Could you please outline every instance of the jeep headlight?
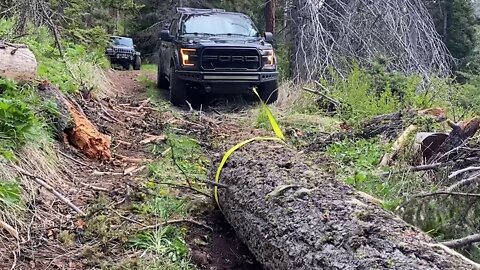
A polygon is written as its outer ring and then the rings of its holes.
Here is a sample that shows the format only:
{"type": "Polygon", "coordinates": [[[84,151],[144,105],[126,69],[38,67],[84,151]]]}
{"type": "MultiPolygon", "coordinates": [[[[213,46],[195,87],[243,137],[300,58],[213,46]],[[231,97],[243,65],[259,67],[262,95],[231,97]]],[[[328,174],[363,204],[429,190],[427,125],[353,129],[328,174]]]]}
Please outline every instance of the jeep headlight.
{"type": "Polygon", "coordinates": [[[106,53],[109,54],[114,54],[114,49],[112,48],[106,48],[106,53]]]}
{"type": "Polygon", "coordinates": [[[267,49],[265,50],[261,50],[263,66],[265,68],[274,68],[276,63],[275,59],[275,55],[273,49],[267,49]]]}
{"type": "Polygon", "coordinates": [[[195,66],[195,62],[197,58],[196,53],[196,49],[192,49],[182,48],[181,47],[180,52],[182,66],[187,67],[191,67],[195,66]]]}

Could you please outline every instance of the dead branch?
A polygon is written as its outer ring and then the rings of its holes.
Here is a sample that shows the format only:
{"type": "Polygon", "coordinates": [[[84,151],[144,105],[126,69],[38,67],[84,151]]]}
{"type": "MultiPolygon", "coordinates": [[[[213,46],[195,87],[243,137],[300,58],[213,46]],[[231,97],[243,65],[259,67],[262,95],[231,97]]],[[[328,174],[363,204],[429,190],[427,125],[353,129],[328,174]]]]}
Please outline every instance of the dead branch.
{"type": "Polygon", "coordinates": [[[478,181],[480,180],[480,173],[476,172],[478,173],[475,173],[471,176],[456,183],[447,188],[446,191],[451,192],[462,187],[478,181]]]}
{"type": "Polygon", "coordinates": [[[103,172],[95,170],[92,174],[92,175],[97,176],[117,176],[124,175],[124,173],[122,172],[103,172]]]}
{"type": "Polygon", "coordinates": [[[422,74],[427,81],[430,74],[449,75],[452,59],[434,26],[432,19],[422,0],[399,0],[395,1],[383,0],[372,1],[368,0],[294,0],[290,9],[291,30],[295,41],[292,58],[294,73],[297,80],[310,81],[324,75],[331,69],[337,71],[342,77],[346,77],[354,62],[368,68],[375,59],[381,59],[386,66],[387,70],[402,72],[408,74],[422,74]]]}
{"type": "Polygon", "coordinates": [[[7,223],[1,220],[0,221],[0,228],[2,228],[4,229],[12,236],[18,241],[19,239],[19,235],[17,230],[7,223]]]}
{"type": "Polygon", "coordinates": [[[476,166],[471,166],[473,167],[468,167],[451,173],[448,177],[450,179],[455,178],[457,176],[466,172],[476,171],[480,170],[480,167],[476,166]]]}
{"type": "Polygon", "coordinates": [[[25,170],[14,164],[10,163],[11,168],[12,167],[18,172],[30,178],[38,184],[40,185],[50,192],[67,205],[75,211],[82,216],[86,216],[86,214],[65,197],[51,186],[43,179],[40,178],[30,173],[25,170]]]}
{"type": "Polygon", "coordinates": [[[70,160],[75,162],[76,163],[89,168],[92,169],[93,169],[93,167],[79,160],[74,158],[69,155],[66,154],[61,151],[57,151],[59,154],[70,160]]]}
{"type": "Polygon", "coordinates": [[[470,235],[463,238],[452,240],[447,241],[440,243],[448,247],[453,248],[461,248],[470,245],[474,243],[480,242],[480,234],[473,234],[475,235],[470,235]]]}
{"type": "Polygon", "coordinates": [[[154,135],[146,134],[147,138],[143,139],[140,143],[141,144],[158,143],[163,142],[168,138],[164,135],[154,135]]]}
{"type": "Polygon", "coordinates": [[[95,191],[108,192],[109,190],[105,188],[95,186],[80,182],[80,184],[86,187],[95,191]]]}
{"type": "Polygon", "coordinates": [[[471,197],[475,197],[480,198],[480,194],[474,193],[453,192],[446,191],[437,191],[439,192],[426,193],[418,194],[413,197],[418,198],[422,198],[436,196],[440,195],[455,196],[471,197]]]}
{"type": "Polygon", "coordinates": [[[390,151],[383,156],[381,161],[379,165],[382,166],[387,166],[391,164],[395,159],[398,155],[402,149],[404,149],[407,143],[408,143],[408,139],[411,134],[416,131],[418,127],[415,125],[410,125],[410,126],[405,129],[405,130],[398,138],[394,143],[390,151]]]}
{"type": "Polygon", "coordinates": [[[123,162],[134,163],[144,163],[152,161],[152,160],[144,158],[137,158],[124,156],[120,154],[116,154],[116,157],[121,158],[119,159],[123,162]]]}
{"type": "Polygon", "coordinates": [[[333,103],[336,107],[340,106],[341,104],[340,102],[330,97],[325,94],[324,94],[319,91],[311,89],[307,87],[302,87],[302,89],[308,92],[321,96],[321,97],[326,99],[333,103]]]}

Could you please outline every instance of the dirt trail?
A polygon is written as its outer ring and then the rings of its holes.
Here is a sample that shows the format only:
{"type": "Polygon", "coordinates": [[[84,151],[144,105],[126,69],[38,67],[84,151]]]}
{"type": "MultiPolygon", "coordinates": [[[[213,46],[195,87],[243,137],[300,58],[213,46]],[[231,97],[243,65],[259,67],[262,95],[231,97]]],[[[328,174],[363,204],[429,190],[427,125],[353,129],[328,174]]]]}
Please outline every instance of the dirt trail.
{"type": "MultiPolygon", "coordinates": [[[[21,245],[20,257],[16,259],[16,269],[98,269],[118,264],[130,260],[134,264],[142,255],[142,251],[129,248],[124,244],[129,236],[140,231],[144,226],[153,224],[155,218],[149,219],[131,210],[151,192],[145,186],[149,163],[144,161],[159,159],[140,142],[150,135],[157,136],[164,135],[164,126],[176,126],[180,129],[192,134],[200,134],[212,130],[207,126],[222,123],[204,114],[205,127],[195,123],[193,119],[187,119],[189,113],[170,108],[161,110],[149,101],[143,76],[153,80],[155,75],[141,71],[109,71],[108,75],[118,93],[118,97],[99,100],[87,98],[80,102],[86,114],[102,133],[112,136],[112,162],[101,162],[89,160],[72,147],[64,144],[58,144],[59,157],[69,170],[61,191],[77,205],[88,213],[86,218],[79,218],[67,207],[58,202],[48,205],[38,202],[38,207],[47,208],[56,213],[53,219],[39,216],[32,218],[31,237],[27,245],[21,245]]],[[[184,227],[188,230],[186,238],[193,262],[200,269],[261,269],[246,248],[237,238],[220,213],[211,207],[211,201],[198,195],[187,189],[171,189],[180,198],[190,197],[200,201],[199,205],[206,205],[203,209],[193,212],[190,219],[208,226],[199,226],[191,222],[182,222],[176,225],[184,227]]],[[[9,269],[14,259],[12,256],[8,261],[0,264],[0,269],[9,269]]],[[[235,130],[227,127],[225,132],[235,132],[235,130]]],[[[137,269],[134,265],[121,269],[137,269]]]]}

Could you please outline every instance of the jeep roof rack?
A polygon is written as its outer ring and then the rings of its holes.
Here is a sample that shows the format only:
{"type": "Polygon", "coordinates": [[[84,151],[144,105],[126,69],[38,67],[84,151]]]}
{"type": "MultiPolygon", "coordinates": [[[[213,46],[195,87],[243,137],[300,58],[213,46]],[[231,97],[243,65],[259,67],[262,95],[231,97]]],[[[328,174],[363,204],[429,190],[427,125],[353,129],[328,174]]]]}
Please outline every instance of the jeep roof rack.
{"type": "Polygon", "coordinates": [[[203,9],[195,8],[181,7],[177,7],[177,9],[176,9],[178,13],[201,13],[218,12],[225,12],[225,10],[223,9],[203,9]]]}

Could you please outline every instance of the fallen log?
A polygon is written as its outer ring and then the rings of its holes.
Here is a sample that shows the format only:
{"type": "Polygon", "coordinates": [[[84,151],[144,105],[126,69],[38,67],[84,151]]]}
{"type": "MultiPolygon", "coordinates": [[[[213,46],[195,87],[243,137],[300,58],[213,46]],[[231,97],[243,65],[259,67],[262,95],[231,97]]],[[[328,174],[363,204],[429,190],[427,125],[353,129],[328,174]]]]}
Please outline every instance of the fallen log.
{"type": "Polygon", "coordinates": [[[57,104],[57,108],[59,112],[55,120],[55,124],[56,134],[58,138],[65,138],[72,145],[78,149],[89,158],[94,159],[108,160],[111,159],[111,153],[110,149],[111,143],[111,137],[100,133],[83,112],[79,105],[72,99],[65,95],[57,88],[45,81],[38,86],[39,94],[46,100],[52,100],[57,104]]]}
{"type": "Polygon", "coordinates": [[[17,80],[22,80],[29,81],[35,78],[37,69],[37,63],[36,59],[34,55],[25,45],[19,44],[13,44],[0,40],[0,77],[17,80]]]}
{"type": "Polygon", "coordinates": [[[448,136],[439,147],[436,152],[434,152],[428,161],[428,163],[437,162],[442,162],[448,159],[447,153],[465,143],[468,139],[472,137],[476,134],[480,127],[480,117],[476,117],[467,122],[461,122],[457,124],[449,121],[447,123],[452,129],[448,136]]]}
{"type": "Polygon", "coordinates": [[[442,245],[436,243],[429,236],[378,206],[352,188],[337,181],[306,164],[301,157],[285,147],[274,147],[268,143],[253,143],[233,153],[223,170],[220,181],[230,187],[219,191],[220,206],[226,218],[241,239],[266,269],[284,270],[301,269],[446,269],[480,269],[479,265],[442,245]]]}

